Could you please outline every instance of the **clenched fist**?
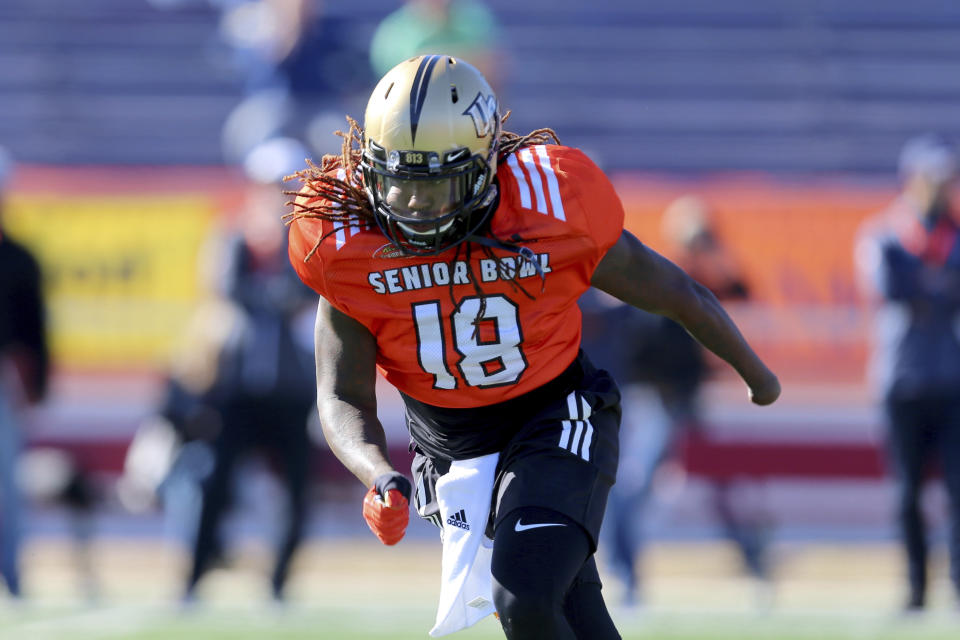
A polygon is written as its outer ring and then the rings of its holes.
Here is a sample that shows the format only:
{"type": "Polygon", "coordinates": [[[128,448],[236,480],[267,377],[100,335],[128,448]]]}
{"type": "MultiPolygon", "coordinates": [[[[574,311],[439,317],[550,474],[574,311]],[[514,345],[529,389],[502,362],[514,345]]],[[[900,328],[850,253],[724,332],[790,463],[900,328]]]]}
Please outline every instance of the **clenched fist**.
{"type": "Polygon", "coordinates": [[[380,475],[363,499],[363,516],[371,530],[384,545],[395,545],[403,538],[409,519],[409,498],[411,494],[411,484],[405,476],[397,472],[380,475]]]}

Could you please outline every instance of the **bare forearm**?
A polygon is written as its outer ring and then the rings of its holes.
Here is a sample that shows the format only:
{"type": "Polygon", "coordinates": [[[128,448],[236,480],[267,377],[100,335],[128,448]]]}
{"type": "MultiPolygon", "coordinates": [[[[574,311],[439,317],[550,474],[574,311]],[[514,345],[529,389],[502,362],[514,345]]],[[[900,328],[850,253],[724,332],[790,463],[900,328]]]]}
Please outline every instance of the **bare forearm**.
{"type": "Polygon", "coordinates": [[[374,338],[364,326],[337,310],[323,299],[319,302],[315,335],[318,409],[324,436],[333,453],[365,486],[370,487],[379,475],[393,471],[389,461],[385,434],[377,415],[376,380],[376,344],[374,338]]]}
{"type": "Polygon", "coordinates": [[[702,285],[691,280],[691,286],[696,304],[670,317],[679,323],[706,348],[731,365],[749,386],[757,385],[772,374],[749,345],[733,321],[713,294],[702,285]]]}
{"type": "Polygon", "coordinates": [[[380,474],[394,471],[389,459],[385,434],[374,410],[365,410],[337,398],[329,398],[319,403],[320,415],[324,436],[331,450],[344,466],[354,474],[368,488],[380,474]]]}
{"type": "Polygon", "coordinates": [[[733,322],[710,291],[695,281],[670,261],[643,246],[631,233],[624,231],[620,239],[607,253],[594,272],[592,284],[625,302],[641,309],[666,316],[678,322],[701,344],[733,366],[749,387],[752,401],[761,405],[773,403],[780,394],[779,381],[752,350],[733,322]]]}

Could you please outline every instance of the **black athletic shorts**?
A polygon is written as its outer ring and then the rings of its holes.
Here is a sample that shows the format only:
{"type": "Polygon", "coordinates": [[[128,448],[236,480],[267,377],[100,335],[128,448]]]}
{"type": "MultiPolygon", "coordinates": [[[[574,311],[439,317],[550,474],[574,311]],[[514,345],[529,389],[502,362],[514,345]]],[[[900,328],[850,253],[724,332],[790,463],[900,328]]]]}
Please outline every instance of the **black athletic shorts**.
{"type": "Polygon", "coordinates": [[[415,503],[420,516],[441,526],[434,488],[438,479],[449,469],[451,460],[472,458],[496,451],[500,452],[488,531],[490,537],[500,520],[519,507],[535,506],[555,510],[580,523],[590,536],[595,550],[609,491],[615,480],[618,458],[618,439],[621,414],[619,390],[608,372],[594,368],[582,351],[568,370],[557,379],[560,383],[550,383],[524,396],[490,407],[454,410],[441,408],[434,412],[424,403],[407,404],[407,419],[413,441],[415,456],[411,465],[415,484],[415,503]],[[464,424],[483,429],[476,421],[477,412],[484,414],[496,424],[491,434],[497,447],[491,450],[476,449],[479,434],[467,433],[464,424]],[[468,452],[438,451],[436,445],[448,425],[472,445],[468,452]],[[427,446],[421,446],[417,433],[430,432],[427,446]],[[458,412],[463,412],[463,421],[451,424],[458,412]],[[541,392],[546,386],[552,388],[550,396],[541,392]]]}

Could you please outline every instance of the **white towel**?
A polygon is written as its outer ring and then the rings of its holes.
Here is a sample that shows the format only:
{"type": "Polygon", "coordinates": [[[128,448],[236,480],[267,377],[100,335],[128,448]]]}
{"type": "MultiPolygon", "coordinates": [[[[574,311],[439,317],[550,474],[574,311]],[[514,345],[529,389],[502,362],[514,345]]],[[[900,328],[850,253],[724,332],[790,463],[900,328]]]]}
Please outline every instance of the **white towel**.
{"type": "Polygon", "coordinates": [[[443,526],[442,578],[440,597],[435,625],[428,634],[433,637],[443,636],[468,627],[494,612],[491,569],[492,543],[485,534],[489,515],[496,470],[499,454],[495,453],[477,458],[452,462],[449,471],[436,482],[436,494],[443,526]]]}

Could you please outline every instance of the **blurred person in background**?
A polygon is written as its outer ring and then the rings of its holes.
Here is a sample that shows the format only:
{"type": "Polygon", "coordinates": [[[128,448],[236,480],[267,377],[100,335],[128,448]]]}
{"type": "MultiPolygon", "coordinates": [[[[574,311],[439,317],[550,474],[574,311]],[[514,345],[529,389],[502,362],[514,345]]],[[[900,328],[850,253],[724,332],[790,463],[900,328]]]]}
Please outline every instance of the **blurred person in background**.
{"type": "Polygon", "coordinates": [[[230,502],[235,472],[244,454],[262,450],[283,482],[287,497],[281,516],[271,581],[272,596],[282,601],[292,559],[302,538],[306,514],[312,448],[307,423],[317,395],[312,356],[312,321],[317,297],[299,281],[287,257],[287,238],[281,219],[285,203],[281,182],[284,176],[303,164],[307,152],[301,143],[280,137],[254,148],[244,165],[248,183],[245,205],[238,221],[239,229],[226,238],[214,263],[220,265],[221,295],[233,305],[236,316],[231,323],[234,329],[216,355],[215,376],[202,400],[218,414],[219,430],[212,438],[212,468],[202,484],[202,502],[185,594],[188,601],[193,599],[198,582],[222,551],[221,522],[230,502]]]}
{"type": "Polygon", "coordinates": [[[42,399],[47,390],[49,362],[41,274],[38,263],[29,251],[6,234],[3,227],[3,198],[13,167],[12,157],[0,146],[0,572],[10,593],[16,597],[21,595],[19,556],[22,531],[22,497],[17,474],[23,439],[22,427],[24,410],[42,399]]]}
{"type": "Polygon", "coordinates": [[[729,301],[746,301],[749,297],[749,288],[733,255],[719,236],[710,206],[700,196],[686,195],[677,199],[668,206],[662,217],[661,234],[668,246],[667,250],[673,261],[687,272],[696,280],[712,291],[719,299],[729,301]]]}
{"type": "Polygon", "coordinates": [[[376,77],[381,77],[398,63],[420,54],[442,52],[465,60],[481,71],[495,89],[499,83],[501,61],[497,48],[498,26],[492,11],[480,0],[406,0],[403,5],[383,19],[374,34],[370,47],[370,61],[376,77]]]}
{"type": "MultiPolygon", "coordinates": [[[[701,428],[700,392],[710,367],[702,347],[683,327],[668,318],[619,305],[605,308],[590,307],[585,322],[600,323],[590,342],[591,352],[604,354],[597,360],[606,367],[609,360],[623,373],[616,378],[625,382],[626,411],[622,433],[618,481],[611,490],[604,530],[612,573],[623,582],[625,606],[637,604],[639,597],[638,559],[642,545],[642,520],[657,485],[674,489],[683,476],[680,445],[685,436],[701,428]],[[610,340],[611,335],[621,336],[618,340],[610,340]]],[[[697,281],[705,286],[722,302],[746,301],[750,291],[732,255],[717,234],[709,206],[698,196],[686,195],[669,204],[662,217],[661,232],[667,246],[667,255],[697,281]]],[[[727,484],[713,485],[711,503],[726,536],[736,543],[749,573],[756,578],[767,579],[762,528],[742,517],[727,484]]]]}
{"type": "Polygon", "coordinates": [[[30,504],[63,509],[67,514],[71,543],[72,557],[80,592],[85,600],[92,604],[100,598],[100,580],[93,550],[95,512],[100,503],[100,492],[90,473],[84,469],[70,452],[54,447],[32,446],[23,453],[18,468],[18,476],[23,494],[30,504]]]}
{"type": "Polygon", "coordinates": [[[922,610],[926,604],[928,576],[928,543],[921,496],[931,465],[937,461],[947,490],[949,513],[948,545],[950,558],[950,579],[960,597],[960,216],[952,198],[958,173],[956,149],[934,135],[925,135],[908,140],[901,152],[898,165],[903,190],[890,206],[865,223],[859,233],[855,252],[857,265],[867,297],[875,306],[875,331],[870,376],[882,400],[886,422],[889,459],[897,490],[897,518],[906,556],[909,593],[905,605],[908,612],[922,610]]]}
{"type": "Polygon", "coordinates": [[[610,374],[594,367],[582,350],[578,298],[592,285],[637,307],[662,312],[678,320],[740,373],[755,404],[771,404],[780,394],[779,381],[751,349],[711,293],[623,229],[624,209],[610,181],[582,151],[561,145],[549,128],[523,136],[501,131],[502,117],[495,93],[478,69],[452,56],[426,55],[404,61],[387,73],[371,93],[362,128],[353,122],[341,156],[329,156],[300,173],[304,186],[291,214],[290,258],[302,279],[321,295],[315,334],[320,423],[330,448],[367,488],[362,515],[383,544],[394,545],[405,535],[412,495],[420,516],[442,528],[442,583],[434,636],[459,630],[496,611],[506,636],[512,640],[619,639],[607,610],[594,557],[606,501],[617,467],[620,395],[610,374]],[[402,393],[411,440],[414,484],[390,463],[385,431],[377,415],[377,369],[402,393]]]}
{"type": "Polygon", "coordinates": [[[240,163],[258,145],[274,137],[290,137],[308,141],[309,145],[322,153],[331,150],[325,148],[331,123],[341,124],[343,110],[362,100],[371,79],[369,66],[364,62],[365,40],[359,37],[349,19],[326,13],[324,0],[241,0],[223,4],[219,34],[245,84],[245,96],[226,119],[223,130],[224,154],[229,163],[240,163]]]}
{"type": "Polygon", "coordinates": [[[161,398],[155,412],[145,417],[138,427],[125,457],[123,472],[117,483],[117,495],[123,506],[133,513],[142,513],[158,505],[162,508],[168,535],[193,548],[202,497],[201,486],[213,468],[213,442],[222,429],[221,394],[216,386],[221,366],[221,355],[241,331],[245,314],[223,292],[221,257],[222,237],[209,238],[200,253],[199,278],[200,298],[174,348],[167,367],[161,398]]]}

